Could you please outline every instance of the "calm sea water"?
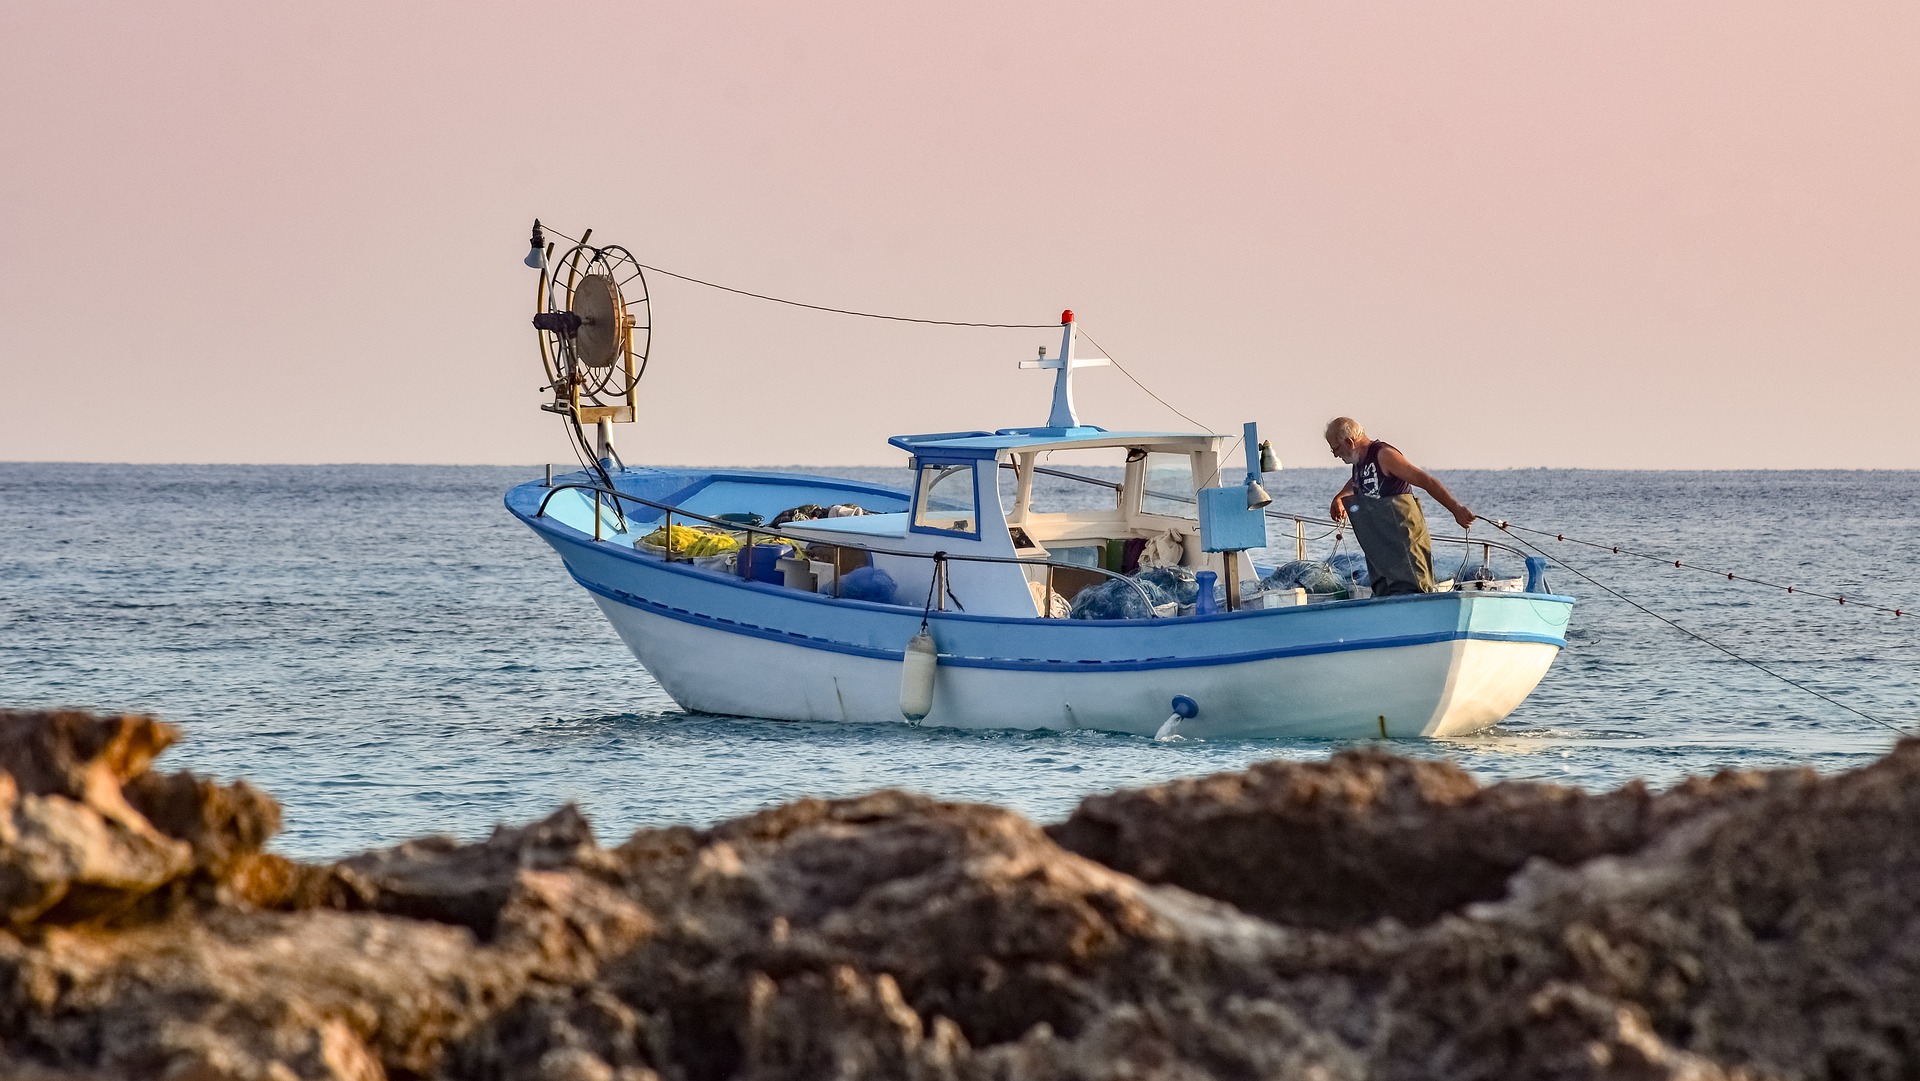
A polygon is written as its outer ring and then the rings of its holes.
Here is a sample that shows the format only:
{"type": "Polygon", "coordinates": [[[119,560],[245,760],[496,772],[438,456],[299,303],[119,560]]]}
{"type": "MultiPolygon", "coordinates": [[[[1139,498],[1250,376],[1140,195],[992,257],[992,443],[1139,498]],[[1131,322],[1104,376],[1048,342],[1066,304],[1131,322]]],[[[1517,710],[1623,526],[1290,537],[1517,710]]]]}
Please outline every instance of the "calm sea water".
{"type": "MultiPolygon", "coordinates": [[[[501,509],[500,494],[538,468],[0,465],[0,704],[150,711],[183,725],[187,736],[162,765],[252,780],[284,802],[288,827],[277,848],[294,856],[333,856],[430,832],[480,836],[496,821],[525,821],[573,799],[611,840],[640,825],[711,822],[804,795],[842,795],[890,785],[1013,807],[1042,820],[1060,818],[1085,794],[1278,759],[1322,759],[1339,745],[1304,741],[1170,741],[1088,733],[1040,734],[782,723],[690,715],[673,706],[546,547],[501,509]]],[[[1894,733],[1765,676],[1560,572],[1551,585],[1580,599],[1568,646],[1540,688],[1504,725],[1473,740],[1396,743],[1402,753],[1450,758],[1484,779],[1521,778],[1608,788],[1638,776],[1657,784],[1724,768],[1805,764],[1828,771],[1867,762],[1890,747],[1894,733]]],[[[1920,609],[1920,473],[1719,473],[1539,471],[1449,472],[1443,476],[1478,512],[1891,605],[1920,609]]],[[[1576,566],[1732,650],[1878,717],[1920,728],[1920,621],[1773,592],[1611,554],[1555,545],[1576,566]]],[[[1269,487],[1280,505],[1320,514],[1341,478],[1332,469],[1282,472],[1269,487]]],[[[844,471],[898,484],[899,470],[844,471]]]]}

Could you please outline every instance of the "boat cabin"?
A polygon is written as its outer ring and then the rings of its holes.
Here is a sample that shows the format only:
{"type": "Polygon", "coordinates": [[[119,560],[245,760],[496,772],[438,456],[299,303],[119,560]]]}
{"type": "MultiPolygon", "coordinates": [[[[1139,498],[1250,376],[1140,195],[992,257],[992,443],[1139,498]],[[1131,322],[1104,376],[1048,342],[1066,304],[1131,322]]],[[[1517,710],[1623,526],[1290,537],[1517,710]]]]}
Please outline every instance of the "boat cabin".
{"type": "MultiPolygon", "coordinates": [[[[795,538],[830,545],[839,537],[865,543],[872,563],[893,578],[897,604],[924,597],[927,605],[995,616],[1064,616],[1062,609],[1079,591],[1148,562],[1214,570],[1232,598],[1241,583],[1258,575],[1238,552],[1207,553],[1201,537],[1201,490],[1233,483],[1240,471],[1221,460],[1223,437],[1211,434],[1109,431],[1080,422],[1073,400],[1072,375],[1077,368],[1109,365],[1109,358],[1076,356],[1077,330],[1071,310],[1065,312],[1059,355],[1020,362],[1023,368],[1051,370],[1055,376],[1049,421],[1042,427],[895,436],[888,442],[912,455],[911,505],[906,512],[794,523],[785,530],[795,538]],[[1068,508],[1043,509],[1035,504],[1036,474],[1082,481],[1111,495],[1068,508]],[[1112,482],[1062,470],[1088,455],[1124,456],[1122,477],[1112,482]],[[936,562],[925,557],[936,552],[955,558],[936,562]]],[[[1214,547],[1263,547],[1264,523],[1238,521],[1250,544],[1214,547]]],[[[1249,440],[1248,482],[1257,476],[1249,440]]]]}
{"type": "MultiPolygon", "coordinates": [[[[797,539],[829,545],[840,539],[874,549],[870,561],[893,578],[901,602],[935,593],[933,552],[948,554],[946,595],[933,597],[934,607],[985,615],[1053,616],[1081,590],[1147,560],[1215,571],[1228,581],[1227,560],[1201,550],[1197,490],[1220,483],[1222,437],[1207,434],[1109,431],[1078,425],[1072,428],[1026,428],[897,436],[888,442],[912,455],[911,506],[904,512],[791,523],[782,530],[797,539]],[[1035,504],[1036,476],[1079,479],[1088,495],[1069,509],[1035,504]],[[1088,477],[1072,467],[1093,457],[1109,463],[1125,458],[1119,480],[1088,477]]],[[[1255,575],[1247,560],[1235,558],[1231,578],[1248,579],[1255,575]]]]}

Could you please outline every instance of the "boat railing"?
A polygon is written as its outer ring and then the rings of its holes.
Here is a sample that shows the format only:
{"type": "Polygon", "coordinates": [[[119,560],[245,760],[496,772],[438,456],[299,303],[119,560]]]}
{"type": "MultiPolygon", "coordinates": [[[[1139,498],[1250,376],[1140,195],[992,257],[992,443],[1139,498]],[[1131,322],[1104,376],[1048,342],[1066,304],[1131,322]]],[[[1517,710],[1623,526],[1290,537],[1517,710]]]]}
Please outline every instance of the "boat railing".
{"type": "MultiPolygon", "coordinates": [[[[1441,544],[1456,544],[1468,547],[1469,553],[1472,545],[1482,546],[1483,560],[1489,559],[1492,549],[1507,553],[1524,562],[1529,553],[1509,544],[1463,535],[1430,535],[1430,541],[1441,544]]],[[[1271,520],[1295,522],[1297,527],[1311,525],[1345,529],[1352,528],[1346,523],[1267,508],[1263,513],[1271,520]]],[[[1096,486],[1119,492],[1124,487],[1120,483],[1063,470],[1035,465],[1033,472],[1096,486]]],[[[1143,493],[1149,496],[1197,506],[1197,497],[1148,489],[1143,493]]],[[[1001,468],[1016,468],[1004,464],[1001,468]]]]}
{"type": "MultiPolygon", "coordinates": [[[[779,529],[753,525],[696,512],[596,484],[581,482],[550,484],[533,517],[544,517],[549,503],[559,492],[571,490],[593,492],[594,541],[603,541],[601,508],[603,497],[617,510],[620,500],[664,512],[662,526],[668,541],[665,560],[675,562],[672,532],[674,516],[706,524],[729,533],[744,533],[748,539],[741,549],[743,557],[736,559],[736,574],[743,579],[750,578],[751,560],[743,556],[753,548],[756,535],[786,542],[779,529]]],[[[892,549],[856,541],[822,542],[822,545],[893,557],[931,560],[935,564],[932,586],[933,606],[944,612],[950,592],[944,564],[954,562],[1048,567],[1046,586],[1049,598],[1054,594],[1054,576],[1056,569],[1082,574],[1088,573],[1127,583],[1142,600],[1151,618],[1159,616],[1152,596],[1137,579],[1099,567],[1040,559],[892,549]]],[[[835,571],[835,597],[839,597],[840,575],[835,571]]]]}

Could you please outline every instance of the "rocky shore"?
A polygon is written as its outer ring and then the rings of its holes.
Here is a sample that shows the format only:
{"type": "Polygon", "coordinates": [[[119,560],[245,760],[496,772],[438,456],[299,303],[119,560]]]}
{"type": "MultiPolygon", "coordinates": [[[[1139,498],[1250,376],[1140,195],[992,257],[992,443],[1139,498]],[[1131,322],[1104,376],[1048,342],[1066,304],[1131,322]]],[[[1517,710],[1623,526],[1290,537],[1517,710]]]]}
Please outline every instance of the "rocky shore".
{"type": "Polygon", "coordinates": [[[0,1077],[216,1079],[864,1079],[1383,1078],[1909,1078],[1920,1076],[1920,741],[1852,773],[1729,773],[1657,792],[1635,785],[1600,795],[1538,783],[1481,786],[1455,767],[1369,749],[1086,799],[1067,821],[1043,827],[1005,810],[886,791],[855,799],[802,801],[705,829],[651,829],[604,848],[574,808],[471,845],[433,837],[319,866],[262,851],[279,826],[279,806],[258,790],[150,768],[177,733],[151,717],[0,711],[0,1077]]]}

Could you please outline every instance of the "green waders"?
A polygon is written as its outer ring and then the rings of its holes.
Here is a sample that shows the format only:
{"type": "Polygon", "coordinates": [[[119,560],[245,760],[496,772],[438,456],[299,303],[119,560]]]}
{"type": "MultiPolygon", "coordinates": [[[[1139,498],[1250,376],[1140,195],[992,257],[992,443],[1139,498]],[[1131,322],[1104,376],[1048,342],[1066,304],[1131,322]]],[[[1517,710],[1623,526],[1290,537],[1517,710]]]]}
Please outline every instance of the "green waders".
{"type": "Polygon", "coordinates": [[[1371,590],[1376,597],[1431,592],[1434,586],[1430,538],[1418,497],[1409,492],[1389,498],[1353,496],[1348,501],[1349,518],[1371,572],[1371,590]]]}

